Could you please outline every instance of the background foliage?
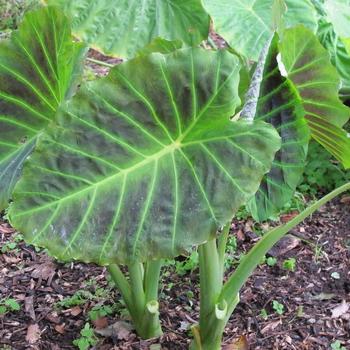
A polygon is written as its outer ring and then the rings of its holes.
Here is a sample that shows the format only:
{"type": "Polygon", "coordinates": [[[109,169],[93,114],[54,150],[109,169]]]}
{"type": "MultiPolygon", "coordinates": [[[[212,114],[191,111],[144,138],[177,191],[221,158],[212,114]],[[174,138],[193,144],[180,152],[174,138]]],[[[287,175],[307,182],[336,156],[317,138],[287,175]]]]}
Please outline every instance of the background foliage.
{"type": "Polygon", "coordinates": [[[25,12],[26,12],[37,7],[39,3],[39,0],[0,0],[0,32],[10,30],[17,29],[18,25],[22,19],[25,12]]]}

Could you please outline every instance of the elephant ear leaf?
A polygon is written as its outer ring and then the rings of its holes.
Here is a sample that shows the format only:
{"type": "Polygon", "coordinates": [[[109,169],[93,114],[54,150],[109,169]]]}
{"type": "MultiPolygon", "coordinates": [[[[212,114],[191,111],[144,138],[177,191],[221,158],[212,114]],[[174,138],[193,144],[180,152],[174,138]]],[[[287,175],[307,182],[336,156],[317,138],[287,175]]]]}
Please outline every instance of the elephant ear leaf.
{"type": "Polygon", "coordinates": [[[350,166],[350,139],[348,133],[341,127],[349,120],[350,114],[350,109],[341,102],[338,95],[338,89],[340,85],[340,80],[336,70],[331,64],[328,52],[324,49],[312,32],[302,26],[299,26],[286,31],[279,46],[282,61],[284,65],[288,79],[293,85],[298,94],[303,107],[312,137],[326,149],[348,169],[350,166]]]}
{"type": "Polygon", "coordinates": [[[94,48],[108,55],[130,58],[135,56],[135,54],[158,37],[171,41],[180,40],[190,46],[195,46],[208,37],[209,25],[209,17],[202,5],[200,0],[169,0],[165,1],[149,0],[136,1],[124,0],[45,0],[50,5],[59,6],[69,16],[73,19],[73,31],[74,35],[94,48]]]}
{"type": "Polygon", "coordinates": [[[346,131],[341,128],[350,117],[350,109],[343,105],[338,96],[339,77],[335,69],[331,64],[328,53],[320,44],[314,34],[303,26],[298,26],[284,32],[282,41],[278,42],[277,34],[273,38],[267,55],[262,55],[253,78],[241,116],[246,119],[263,120],[270,123],[276,127],[282,139],[282,147],[276,155],[270,172],[264,177],[260,187],[254,198],[249,201],[248,206],[254,218],[260,221],[265,220],[274,215],[290,200],[298,184],[304,168],[307,152],[307,147],[310,136],[321,144],[343,164],[346,169],[350,166],[350,140],[346,131]]]}
{"type": "Polygon", "coordinates": [[[213,237],[219,227],[231,220],[236,210],[256,192],[262,177],[269,170],[273,158],[280,145],[279,137],[274,128],[263,122],[250,123],[230,120],[240,102],[238,97],[239,61],[234,55],[224,51],[215,52],[199,49],[184,49],[165,55],[157,53],[136,58],[113,68],[107,77],[83,86],[57,118],[58,127],[50,126],[41,137],[37,148],[25,166],[24,175],[16,187],[14,201],[9,212],[10,222],[25,235],[26,240],[40,246],[45,246],[55,256],[63,260],[76,259],[104,264],[175,256],[194,245],[202,243],[213,237]]]}
{"type": "Polygon", "coordinates": [[[324,4],[324,8],[327,19],[329,21],[333,24],[336,33],[340,37],[350,38],[350,0],[326,0],[324,4]]]}
{"type": "Polygon", "coordinates": [[[82,45],[73,43],[69,30],[69,24],[66,18],[54,8],[44,8],[26,15],[19,30],[13,33],[10,39],[0,42],[0,210],[5,208],[20,174],[23,163],[34,147],[37,136],[48,124],[53,118],[60,103],[70,95],[80,71],[78,68],[83,56],[84,50],[82,45]]]}
{"type": "Polygon", "coordinates": [[[350,72],[349,68],[350,62],[350,49],[349,45],[350,39],[350,0],[326,0],[318,6],[320,17],[317,34],[320,41],[330,54],[332,62],[337,69],[342,81],[342,85],[340,91],[341,97],[345,100],[350,98],[350,72]]]}
{"type": "MultiPolygon", "coordinates": [[[[213,20],[214,29],[223,37],[234,50],[247,58],[251,60],[258,61],[261,52],[276,28],[276,19],[275,6],[276,0],[203,0],[204,5],[213,20]]],[[[279,15],[278,21],[288,28],[301,23],[316,32],[317,27],[317,22],[316,11],[310,0],[283,0],[288,11],[284,11],[284,5],[279,15]]]]}
{"type": "Polygon", "coordinates": [[[277,59],[278,53],[278,38],[276,34],[269,45],[265,48],[266,54],[262,54],[255,72],[252,83],[247,95],[247,100],[241,114],[243,118],[248,119],[261,120],[272,124],[278,131],[282,140],[281,149],[277,152],[270,171],[264,176],[258,191],[248,203],[248,207],[255,220],[262,221],[277,213],[292,197],[303,173],[307,152],[307,147],[309,140],[309,131],[301,102],[291,83],[281,75],[277,59]]]}
{"type": "Polygon", "coordinates": [[[345,47],[348,54],[350,55],[350,38],[342,38],[342,41],[345,47]]]}
{"type": "Polygon", "coordinates": [[[332,64],[336,67],[338,73],[341,78],[340,96],[344,99],[349,99],[350,95],[350,72],[349,68],[350,62],[350,51],[347,50],[346,45],[346,40],[342,40],[336,33],[332,24],[323,19],[319,20],[319,26],[317,35],[319,40],[326,49],[330,55],[332,64]]]}

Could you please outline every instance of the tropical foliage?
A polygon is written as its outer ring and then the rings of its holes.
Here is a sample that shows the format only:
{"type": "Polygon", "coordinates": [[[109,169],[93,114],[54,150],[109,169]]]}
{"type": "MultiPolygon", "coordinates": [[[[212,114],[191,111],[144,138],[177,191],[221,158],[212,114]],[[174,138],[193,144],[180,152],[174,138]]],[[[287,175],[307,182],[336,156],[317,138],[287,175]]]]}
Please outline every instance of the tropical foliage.
{"type": "Polygon", "coordinates": [[[109,55],[125,57],[134,57],[135,53],[154,39],[161,38],[168,40],[181,39],[186,45],[195,46],[208,36],[209,24],[209,17],[202,5],[200,0],[170,0],[166,1],[148,0],[137,1],[123,0],[102,1],[84,0],[45,0],[50,5],[59,6],[66,14],[72,17],[72,27],[74,35],[96,48],[109,55]]]}
{"type": "MultiPolygon", "coordinates": [[[[349,119],[350,111],[339,98],[341,68],[334,52],[332,66],[326,40],[320,33],[325,20],[346,51],[350,35],[343,29],[349,4],[344,0],[337,0],[344,9],[341,18],[329,1],[312,3],[308,0],[206,1],[188,0],[160,2],[152,0],[136,1],[78,1],[48,0],[49,6],[27,14],[19,30],[0,45],[0,209],[4,209],[12,198],[8,216],[12,225],[23,233],[27,242],[47,248],[51,254],[63,261],[76,259],[106,265],[125,301],[138,334],[145,338],[160,335],[158,284],[162,259],[179,255],[194,246],[199,246],[201,293],[200,323],[194,330],[193,349],[219,349],[224,328],[239,299],[239,290],[268,250],[292,228],[330,199],[348,189],[350,185],[344,185],[307,209],[289,223],[266,234],[242,261],[235,272],[223,283],[225,251],[231,219],[241,205],[247,204],[256,220],[264,220],[277,213],[292,196],[305,168],[309,141],[311,137],[330,152],[346,168],[350,168],[350,140],[343,126],[349,119]],[[89,46],[130,60],[110,69],[108,76],[78,85],[82,75],[84,57],[89,46]],[[209,33],[209,14],[216,29],[232,47],[226,50],[209,50],[198,46],[209,33]],[[120,263],[128,266],[129,278],[120,270],[120,263]]],[[[346,76],[342,75],[343,93],[346,86],[346,76]]]]}
{"type": "Polygon", "coordinates": [[[85,45],[72,42],[68,21],[54,8],[45,8],[38,12],[29,13],[25,18],[19,31],[13,33],[11,39],[0,42],[0,179],[1,183],[0,192],[0,210],[4,209],[7,204],[20,173],[24,161],[33,149],[37,136],[53,119],[59,105],[72,94],[77,84],[77,80],[82,70],[82,61],[85,51],[85,45]]]}

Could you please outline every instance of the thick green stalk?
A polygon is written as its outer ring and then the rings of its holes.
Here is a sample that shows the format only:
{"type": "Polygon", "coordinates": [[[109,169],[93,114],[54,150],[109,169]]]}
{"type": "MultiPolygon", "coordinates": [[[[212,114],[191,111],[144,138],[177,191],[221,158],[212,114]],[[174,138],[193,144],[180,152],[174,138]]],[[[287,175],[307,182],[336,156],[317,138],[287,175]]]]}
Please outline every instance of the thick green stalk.
{"type": "Polygon", "coordinates": [[[151,260],[153,261],[148,261],[146,264],[144,282],[144,287],[146,294],[146,302],[149,302],[153,300],[157,300],[158,298],[159,281],[160,275],[161,265],[162,267],[163,261],[161,260],[151,260]]]}
{"type": "MultiPolygon", "coordinates": [[[[220,261],[217,249],[216,240],[217,239],[213,239],[202,245],[198,247],[199,257],[200,279],[200,318],[204,319],[215,310],[215,306],[217,302],[219,296],[221,292],[222,284],[223,283],[221,273],[220,261]]],[[[202,328],[202,325],[199,326],[202,328]]]]}
{"type": "Polygon", "coordinates": [[[146,334],[145,339],[153,338],[161,336],[163,334],[159,318],[159,305],[158,301],[154,300],[147,302],[145,309],[144,316],[143,328],[143,332],[146,334]]]}
{"type": "Polygon", "coordinates": [[[163,261],[152,261],[146,264],[146,271],[144,271],[143,264],[136,262],[128,266],[129,270],[129,282],[126,278],[118,266],[113,264],[107,267],[125,302],[128,309],[137,333],[141,338],[146,339],[157,337],[161,335],[162,333],[159,317],[158,289],[160,270],[163,261]]]}
{"type": "MultiPolygon", "coordinates": [[[[196,336],[191,346],[192,350],[215,350],[220,348],[222,334],[225,324],[221,321],[225,319],[227,307],[225,302],[218,304],[217,302],[221,292],[223,281],[223,260],[224,252],[218,250],[216,239],[212,239],[198,248],[199,256],[200,278],[200,323],[193,331],[196,336]]],[[[221,244],[225,244],[223,240],[221,244]]]]}
{"type": "Polygon", "coordinates": [[[133,309],[132,296],[130,285],[123,273],[120,269],[118,265],[114,264],[110,264],[112,265],[107,266],[107,269],[120,292],[125,302],[127,307],[132,314],[131,309],[133,309]]]}
{"type": "Polygon", "coordinates": [[[226,252],[226,248],[229,234],[231,226],[231,222],[229,222],[229,223],[225,225],[218,239],[218,249],[219,263],[222,270],[221,272],[222,278],[223,280],[224,276],[224,267],[226,252]]]}
{"type": "Polygon", "coordinates": [[[138,312],[139,316],[144,309],[146,302],[145,292],[144,289],[143,285],[144,277],[143,264],[138,262],[135,262],[135,263],[128,265],[129,275],[130,279],[130,283],[132,291],[132,298],[134,305],[134,306],[138,312]]]}

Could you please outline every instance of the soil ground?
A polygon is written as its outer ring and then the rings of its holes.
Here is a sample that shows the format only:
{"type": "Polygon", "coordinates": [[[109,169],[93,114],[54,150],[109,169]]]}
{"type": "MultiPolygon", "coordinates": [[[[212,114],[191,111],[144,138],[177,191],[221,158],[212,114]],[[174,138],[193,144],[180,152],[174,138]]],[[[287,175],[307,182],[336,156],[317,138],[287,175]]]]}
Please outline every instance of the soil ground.
{"type": "MultiPolygon", "coordinates": [[[[16,233],[4,220],[0,220],[0,246],[5,252],[0,254],[0,299],[15,298],[21,306],[20,311],[12,311],[0,316],[0,349],[76,349],[71,342],[78,337],[83,326],[88,322],[104,336],[100,336],[95,349],[146,350],[166,349],[170,350],[187,349],[190,333],[189,329],[198,319],[198,269],[183,275],[176,274],[174,264],[164,267],[160,290],[161,316],[164,334],[159,340],[143,341],[117,321],[128,318],[117,291],[113,289],[105,274],[105,268],[79,263],[62,264],[54,261],[43,250],[39,251],[19,240],[16,247],[8,248],[8,243],[15,241],[16,233]],[[116,314],[98,317],[95,321],[89,321],[89,312],[94,306],[99,308],[103,305],[113,305],[116,314]],[[79,303],[59,305],[60,300],[84,292],[79,303]]],[[[226,329],[225,336],[226,349],[287,350],[295,349],[299,350],[330,349],[333,342],[339,340],[346,349],[350,349],[350,209],[349,196],[328,205],[296,229],[280,244],[270,251],[270,256],[276,257],[278,263],[272,267],[262,263],[241,292],[241,300],[226,329]],[[282,265],[284,260],[291,257],[296,259],[295,272],[285,270],[282,265]],[[284,306],[283,314],[279,315],[273,308],[273,300],[284,306]],[[238,338],[249,347],[239,347],[238,338]],[[266,315],[261,314],[262,309],[266,309],[266,315]]],[[[254,223],[248,219],[244,221],[235,220],[232,224],[231,235],[236,237],[238,246],[236,250],[229,252],[231,261],[239,258],[239,254],[246,252],[259,237],[254,231],[254,223]]],[[[282,221],[287,221],[294,213],[280,217],[282,221]]],[[[268,223],[261,227],[267,229],[268,223]]]]}

